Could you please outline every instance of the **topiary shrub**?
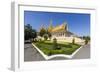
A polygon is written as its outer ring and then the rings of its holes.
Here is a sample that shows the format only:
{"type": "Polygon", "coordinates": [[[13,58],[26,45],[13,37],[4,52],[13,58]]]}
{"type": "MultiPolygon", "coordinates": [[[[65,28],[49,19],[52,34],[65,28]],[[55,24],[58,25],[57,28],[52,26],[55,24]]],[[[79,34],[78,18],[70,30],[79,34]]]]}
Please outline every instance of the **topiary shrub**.
{"type": "Polygon", "coordinates": [[[75,38],[73,38],[72,43],[73,44],[75,44],[75,38]]]}
{"type": "Polygon", "coordinates": [[[88,40],[86,38],[85,41],[85,45],[88,44],[88,40]]]}
{"type": "Polygon", "coordinates": [[[57,48],[59,51],[61,48],[61,46],[58,45],[57,48]]]}
{"type": "Polygon", "coordinates": [[[53,40],[53,49],[57,49],[57,45],[58,47],[57,43],[57,39],[55,37],[53,40]]]}
{"type": "Polygon", "coordinates": [[[44,40],[47,40],[48,39],[48,35],[46,34],[44,34],[44,40]]]}

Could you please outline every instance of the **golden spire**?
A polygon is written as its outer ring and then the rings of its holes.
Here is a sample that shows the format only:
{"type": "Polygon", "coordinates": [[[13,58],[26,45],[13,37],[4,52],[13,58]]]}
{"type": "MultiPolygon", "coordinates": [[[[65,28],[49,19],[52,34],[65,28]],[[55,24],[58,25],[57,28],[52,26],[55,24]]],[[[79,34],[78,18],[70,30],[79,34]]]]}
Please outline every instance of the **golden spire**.
{"type": "Polygon", "coordinates": [[[52,20],[50,20],[50,25],[49,23],[48,31],[51,32],[53,28],[52,24],[52,20]]]}
{"type": "Polygon", "coordinates": [[[62,24],[64,25],[66,30],[68,31],[68,25],[66,21],[62,24]]]}

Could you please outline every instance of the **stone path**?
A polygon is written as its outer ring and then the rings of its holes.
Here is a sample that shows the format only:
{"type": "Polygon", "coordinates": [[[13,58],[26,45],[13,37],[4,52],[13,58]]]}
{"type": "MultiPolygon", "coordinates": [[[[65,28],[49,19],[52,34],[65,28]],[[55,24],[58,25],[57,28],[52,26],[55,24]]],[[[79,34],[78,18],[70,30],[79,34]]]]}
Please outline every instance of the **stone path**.
{"type": "Polygon", "coordinates": [[[73,59],[86,59],[90,58],[90,45],[89,44],[84,46],[82,46],[84,47],[80,49],[79,52],[78,52],[74,55],[73,59]]]}
{"type": "Polygon", "coordinates": [[[25,44],[24,47],[24,61],[40,61],[45,60],[41,54],[31,45],[33,44],[25,44]]]}

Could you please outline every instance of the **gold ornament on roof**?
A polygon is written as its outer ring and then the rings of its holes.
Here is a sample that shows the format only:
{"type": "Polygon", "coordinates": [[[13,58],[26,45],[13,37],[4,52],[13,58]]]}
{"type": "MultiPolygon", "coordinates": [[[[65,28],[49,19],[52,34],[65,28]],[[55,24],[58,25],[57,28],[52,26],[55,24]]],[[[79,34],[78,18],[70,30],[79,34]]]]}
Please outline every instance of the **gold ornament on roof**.
{"type": "Polygon", "coordinates": [[[67,25],[64,24],[54,27],[54,30],[53,28],[51,32],[65,31],[66,30],[66,26],[67,25]]]}

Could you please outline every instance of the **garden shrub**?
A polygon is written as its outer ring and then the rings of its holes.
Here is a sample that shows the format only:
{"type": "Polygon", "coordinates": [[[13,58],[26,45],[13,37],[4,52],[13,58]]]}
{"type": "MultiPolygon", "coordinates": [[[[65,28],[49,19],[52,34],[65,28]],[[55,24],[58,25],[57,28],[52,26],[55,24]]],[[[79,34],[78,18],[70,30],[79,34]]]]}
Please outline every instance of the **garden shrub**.
{"type": "Polygon", "coordinates": [[[85,45],[88,44],[88,40],[86,38],[85,41],[85,45]]]}
{"type": "Polygon", "coordinates": [[[47,40],[48,39],[48,35],[46,34],[44,34],[44,40],[47,40]]]}
{"type": "Polygon", "coordinates": [[[57,43],[57,39],[55,37],[53,40],[53,49],[57,49],[57,45],[58,47],[57,43]]]}
{"type": "Polygon", "coordinates": [[[73,44],[75,44],[75,38],[73,38],[72,43],[73,44]]]}
{"type": "Polygon", "coordinates": [[[59,46],[58,44],[57,49],[60,50],[61,48],[60,44],[59,46]]]}

